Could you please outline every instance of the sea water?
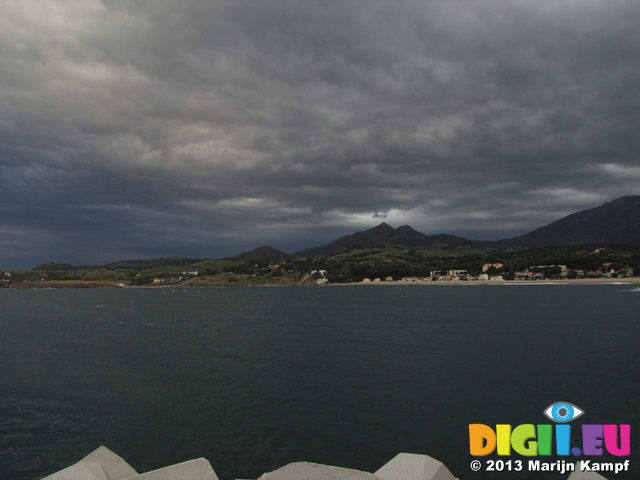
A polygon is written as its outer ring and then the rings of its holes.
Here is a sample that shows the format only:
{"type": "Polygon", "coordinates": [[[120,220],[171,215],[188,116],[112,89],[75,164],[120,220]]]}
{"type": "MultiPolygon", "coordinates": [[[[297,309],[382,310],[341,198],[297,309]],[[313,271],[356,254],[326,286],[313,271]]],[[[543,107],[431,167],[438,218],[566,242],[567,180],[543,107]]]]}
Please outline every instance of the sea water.
{"type": "Polygon", "coordinates": [[[0,479],[36,479],[68,466],[103,444],[120,455],[140,473],[201,456],[208,459],[221,479],[251,478],[294,461],[316,462],[373,472],[400,452],[427,454],[441,461],[461,480],[491,478],[566,478],[567,474],[470,471],[469,424],[510,425],[551,423],[542,412],[555,401],[571,402],[586,412],[575,424],[631,424],[631,470],[617,475],[617,479],[639,478],[640,379],[640,294],[630,285],[530,285],[445,286],[391,285],[201,289],[166,288],[66,290],[0,290],[0,479]]]}

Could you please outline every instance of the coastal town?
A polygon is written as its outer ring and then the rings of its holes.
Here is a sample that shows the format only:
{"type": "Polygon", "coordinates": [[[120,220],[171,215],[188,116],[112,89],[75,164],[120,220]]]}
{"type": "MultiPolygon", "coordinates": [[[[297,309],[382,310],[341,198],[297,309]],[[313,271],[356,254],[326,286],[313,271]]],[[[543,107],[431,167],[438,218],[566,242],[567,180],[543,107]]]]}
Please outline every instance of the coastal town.
{"type": "MultiPolygon", "coordinates": [[[[431,271],[429,276],[425,277],[410,276],[396,279],[391,276],[370,278],[364,278],[361,283],[374,283],[399,281],[404,282],[489,282],[524,281],[575,280],[600,279],[628,279],[634,277],[634,271],[630,268],[624,268],[617,270],[612,267],[612,263],[606,262],[600,270],[576,270],[569,268],[565,265],[555,265],[533,266],[526,270],[514,272],[513,274],[499,272],[504,265],[500,263],[490,264],[484,264],[480,275],[474,275],[465,270],[431,271]]],[[[317,279],[316,284],[329,284],[326,272],[324,277],[317,279]]]]}
{"type": "Polygon", "coordinates": [[[450,281],[505,281],[509,280],[528,281],[573,279],[622,278],[632,278],[635,272],[630,268],[624,268],[616,270],[611,262],[603,263],[601,269],[588,271],[569,268],[565,265],[552,265],[532,266],[525,270],[508,273],[500,273],[504,265],[500,263],[488,263],[483,265],[481,274],[477,275],[471,274],[466,270],[431,271],[429,278],[406,277],[401,280],[411,282],[411,281],[428,280],[445,282],[450,281]]]}
{"type": "Polygon", "coordinates": [[[93,267],[68,265],[56,261],[31,270],[6,270],[0,272],[0,288],[38,288],[153,287],[180,286],[188,287],[225,286],[271,286],[410,283],[419,284],[439,284],[470,283],[491,284],[515,282],[595,282],[636,281],[640,256],[602,247],[587,252],[581,251],[574,255],[565,255],[565,263],[547,262],[553,258],[560,258],[558,253],[507,255],[500,261],[482,261],[482,257],[473,256],[453,258],[425,258],[411,261],[393,255],[382,258],[341,259],[331,258],[310,259],[302,258],[272,262],[173,258],[128,262],[93,267]],[[526,259],[541,260],[535,264],[524,266],[526,259]]]}

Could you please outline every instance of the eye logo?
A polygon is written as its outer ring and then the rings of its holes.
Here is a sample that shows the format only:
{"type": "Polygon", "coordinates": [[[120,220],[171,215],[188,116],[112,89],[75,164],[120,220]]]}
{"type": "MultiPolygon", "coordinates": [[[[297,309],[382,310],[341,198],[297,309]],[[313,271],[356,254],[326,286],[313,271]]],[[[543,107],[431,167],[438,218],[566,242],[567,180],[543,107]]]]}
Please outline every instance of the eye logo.
{"type": "Polygon", "coordinates": [[[547,407],[543,412],[548,418],[557,423],[567,423],[576,419],[585,413],[585,412],[578,407],[568,402],[556,402],[547,407]]]}

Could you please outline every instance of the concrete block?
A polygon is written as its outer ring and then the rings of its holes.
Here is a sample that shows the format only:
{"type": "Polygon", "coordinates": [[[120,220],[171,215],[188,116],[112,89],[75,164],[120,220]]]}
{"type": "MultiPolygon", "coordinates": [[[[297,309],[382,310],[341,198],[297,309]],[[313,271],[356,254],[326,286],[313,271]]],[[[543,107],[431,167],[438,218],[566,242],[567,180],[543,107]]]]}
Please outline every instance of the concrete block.
{"type": "Polygon", "coordinates": [[[100,447],[88,455],[79,462],[81,464],[88,462],[99,462],[101,465],[105,473],[108,480],[119,480],[136,475],[139,473],[135,470],[119,456],[104,446],[100,446],[100,447]]]}
{"type": "Polygon", "coordinates": [[[126,480],[219,480],[209,462],[205,458],[200,458],[141,474],[139,474],[126,478],[126,480]]]}
{"type": "Polygon", "coordinates": [[[456,480],[455,478],[443,463],[426,455],[400,453],[390,461],[374,473],[374,475],[384,480],[456,480]]]}
{"type": "Polygon", "coordinates": [[[607,480],[605,477],[595,472],[583,472],[578,470],[571,473],[567,479],[568,480],[607,480]]]}
{"type": "Polygon", "coordinates": [[[325,465],[306,462],[295,462],[268,473],[263,474],[258,480],[360,480],[381,480],[371,473],[355,470],[325,465]]]}
{"type": "Polygon", "coordinates": [[[44,478],[41,480],[110,480],[107,476],[99,462],[86,461],[88,462],[77,463],[44,478]]]}

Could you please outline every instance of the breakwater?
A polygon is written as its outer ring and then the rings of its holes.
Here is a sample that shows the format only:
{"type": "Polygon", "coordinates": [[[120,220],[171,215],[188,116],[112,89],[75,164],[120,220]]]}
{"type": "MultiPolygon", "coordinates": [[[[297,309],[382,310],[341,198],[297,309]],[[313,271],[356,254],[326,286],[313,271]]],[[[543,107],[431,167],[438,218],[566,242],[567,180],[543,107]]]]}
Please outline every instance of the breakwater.
{"type": "MultiPolygon", "coordinates": [[[[258,480],[458,480],[443,463],[427,455],[400,453],[374,473],[308,462],[294,462],[260,476],[258,480]]],[[[198,458],[145,473],[139,474],[122,458],[105,447],[101,446],[78,462],[64,469],[46,477],[43,480],[220,480],[210,464],[205,458],[198,458]]],[[[576,470],[569,475],[568,480],[607,480],[602,475],[589,471],[585,472],[576,470]]]]}

